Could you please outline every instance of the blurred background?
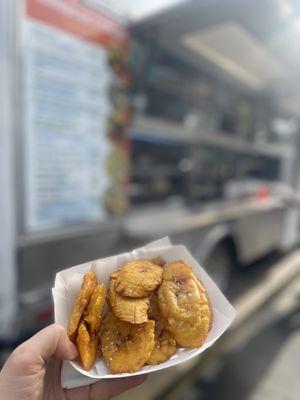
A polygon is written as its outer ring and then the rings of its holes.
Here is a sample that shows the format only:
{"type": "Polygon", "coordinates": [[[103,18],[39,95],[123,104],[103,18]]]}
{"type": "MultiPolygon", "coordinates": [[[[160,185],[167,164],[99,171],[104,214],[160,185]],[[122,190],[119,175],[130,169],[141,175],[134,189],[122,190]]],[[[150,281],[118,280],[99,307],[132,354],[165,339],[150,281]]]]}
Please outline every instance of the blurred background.
{"type": "Polygon", "coordinates": [[[215,399],[286,400],[299,398],[300,320],[300,155],[300,0],[154,0],[148,3],[131,0],[1,0],[0,5],[0,266],[0,358],[2,364],[16,345],[53,320],[51,290],[57,270],[127,250],[168,235],[173,242],[185,244],[236,306],[237,317],[229,333],[204,355],[172,369],[151,375],[145,384],[118,399],[215,399]]]}

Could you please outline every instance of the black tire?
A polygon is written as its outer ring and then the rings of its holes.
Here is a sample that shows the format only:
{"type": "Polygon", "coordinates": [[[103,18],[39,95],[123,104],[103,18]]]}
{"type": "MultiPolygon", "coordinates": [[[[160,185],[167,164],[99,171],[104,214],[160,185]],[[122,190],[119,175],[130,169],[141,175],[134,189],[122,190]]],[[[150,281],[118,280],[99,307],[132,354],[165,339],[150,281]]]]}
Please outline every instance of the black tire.
{"type": "Polygon", "coordinates": [[[217,245],[209,255],[204,262],[204,266],[207,271],[211,277],[218,286],[222,291],[227,292],[230,286],[232,272],[236,264],[236,258],[230,244],[225,241],[217,245]]]}

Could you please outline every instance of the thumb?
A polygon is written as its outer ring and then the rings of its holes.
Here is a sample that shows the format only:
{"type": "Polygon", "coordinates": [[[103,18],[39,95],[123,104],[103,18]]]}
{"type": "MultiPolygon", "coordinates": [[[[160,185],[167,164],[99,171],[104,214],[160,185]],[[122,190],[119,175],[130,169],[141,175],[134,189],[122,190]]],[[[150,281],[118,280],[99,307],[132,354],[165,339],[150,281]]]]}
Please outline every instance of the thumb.
{"type": "Polygon", "coordinates": [[[57,324],[53,324],[42,330],[21,345],[23,349],[29,352],[38,359],[39,358],[43,363],[52,357],[62,360],[71,360],[75,358],[78,354],[76,346],[70,341],[63,327],[57,324]]]}

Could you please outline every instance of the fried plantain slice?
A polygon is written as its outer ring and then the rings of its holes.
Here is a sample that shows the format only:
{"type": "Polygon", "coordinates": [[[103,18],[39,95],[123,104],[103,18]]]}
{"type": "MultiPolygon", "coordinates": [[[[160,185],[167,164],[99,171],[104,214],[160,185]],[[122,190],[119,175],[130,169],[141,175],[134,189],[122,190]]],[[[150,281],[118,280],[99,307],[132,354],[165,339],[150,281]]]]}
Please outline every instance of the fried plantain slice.
{"type": "Polygon", "coordinates": [[[159,306],[158,293],[156,292],[151,296],[150,301],[150,305],[148,314],[150,319],[154,320],[155,322],[155,330],[160,332],[167,329],[167,321],[165,317],[163,316],[159,306]]]}
{"type": "Polygon", "coordinates": [[[163,281],[158,290],[159,307],[163,315],[167,321],[167,330],[173,334],[176,341],[180,346],[191,348],[199,347],[203,344],[211,327],[212,313],[208,297],[204,288],[192,273],[192,268],[182,261],[177,261],[168,264],[164,269],[163,281]]]}
{"type": "Polygon", "coordinates": [[[170,281],[176,279],[178,280],[183,279],[194,276],[193,274],[192,267],[183,261],[182,260],[178,260],[178,261],[171,262],[166,265],[163,271],[163,278],[164,280],[168,280],[170,281]]]}
{"type": "Polygon", "coordinates": [[[79,324],[84,311],[88,305],[90,301],[93,291],[97,284],[97,276],[95,272],[91,272],[84,275],[82,284],[80,290],[77,295],[72,311],[69,322],[67,331],[69,336],[72,341],[75,341],[79,324]]]}
{"type": "Polygon", "coordinates": [[[108,312],[104,317],[101,329],[101,334],[102,352],[105,360],[113,373],[134,372],[141,368],[149,358],[154,346],[154,321],[149,321],[142,324],[133,324],[119,320],[112,312],[108,312]]]}
{"type": "Polygon", "coordinates": [[[92,368],[95,362],[97,350],[98,340],[98,335],[93,337],[89,333],[87,328],[87,324],[83,321],[81,321],[78,329],[78,333],[76,341],[82,365],[85,370],[88,371],[92,368]]]}
{"type": "Polygon", "coordinates": [[[147,363],[152,365],[164,362],[168,360],[177,350],[176,346],[176,342],[172,334],[166,330],[167,328],[167,320],[163,317],[159,307],[159,305],[157,293],[155,293],[151,296],[149,312],[149,317],[155,321],[155,344],[147,363]]]}
{"type": "Polygon", "coordinates": [[[117,292],[126,297],[132,297],[136,298],[145,297],[152,293],[160,284],[162,280],[163,269],[159,266],[148,260],[141,259],[129,262],[122,268],[117,277],[115,287],[117,292]]]}
{"type": "Polygon", "coordinates": [[[150,261],[155,264],[161,267],[165,267],[163,266],[167,263],[166,262],[161,256],[157,256],[157,257],[151,259],[150,261]]]}
{"type": "Polygon", "coordinates": [[[210,312],[209,331],[211,330],[213,319],[213,313],[211,303],[206,291],[204,287],[200,281],[199,281],[195,275],[193,275],[196,282],[201,299],[201,300],[203,304],[207,301],[210,312]]]}
{"type": "Polygon", "coordinates": [[[94,290],[91,297],[86,313],[84,320],[89,326],[89,331],[92,336],[98,335],[100,328],[106,296],[106,290],[105,286],[102,282],[101,284],[97,285],[94,290]]]}
{"type": "Polygon", "coordinates": [[[150,299],[150,303],[149,310],[148,314],[150,319],[152,319],[156,321],[158,319],[162,316],[159,305],[158,297],[157,292],[155,292],[151,295],[150,299]]]}
{"type": "Polygon", "coordinates": [[[123,321],[129,322],[135,324],[139,324],[148,321],[149,297],[137,298],[133,298],[125,297],[119,294],[115,289],[116,281],[118,273],[113,273],[110,278],[110,283],[108,295],[108,301],[109,305],[113,312],[117,317],[123,321]]]}
{"type": "Polygon", "coordinates": [[[97,344],[96,351],[96,356],[101,357],[103,356],[101,346],[102,348],[101,343],[100,333],[99,331],[97,344]]]}
{"type": "Polygon", "coordinates": [[[158,364],[166,361],[173,355],[174,355],[177,349],[175,340],[173,336],[167,330],[155,331],[155,344],[147,363],[151,365],[158,364]]]}

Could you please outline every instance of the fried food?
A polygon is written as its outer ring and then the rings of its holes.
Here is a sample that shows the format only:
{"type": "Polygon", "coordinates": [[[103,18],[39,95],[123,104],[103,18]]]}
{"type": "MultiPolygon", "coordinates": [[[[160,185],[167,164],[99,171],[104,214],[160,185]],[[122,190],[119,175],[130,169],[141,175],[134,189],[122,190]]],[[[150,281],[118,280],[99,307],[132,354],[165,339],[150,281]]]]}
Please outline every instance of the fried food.
{"type": "Polygon", "coordinates": [[[134,372],[141,368],[149,358],[154,346],[154,321],[149,321],[142,324],[133,324],[119,320],[111,311],[104,318],[101,329],[101,334],[102,352],[105,360],[113,373],[134,372]]]}
{"type": "Polygon", "coordinates": [[[117,292],[126,297],[135,297],[133,298],[145,297],[152,293],[160,284],[162,280],[163,269],[159,266],[148,260],[139,259],[141,260],[137,260],[129,262],[122,268],[117,277],[116,282],[115,288],[117,292]]]}
{"type": "Polygon", "coordinates": [[[192,271],[192,267],[183,261],[181,260],[180,260],[168,263],[164,269],[164,273],[163,276],[164,280],[185,279],[185,278],[194,276],[192,271]]]}
{"type": "Polygon", "coordinates": [[[84,275],[82,284],[74,305],[72,311],[68,326],[68,335],[72,341],[75,341],[78,327],[84,311],[88,305],[90,301],[93,292],[97,284],[97,276],[95,272],[91,272],[84,275]]]}
{"type": "Polygon", "coordinates": [[[150,302],[148,297],[138,298],[133,298],[125,297],[119,294],[115,289],[116,282],[118,273],[113,273],[110,278],[110,283],[108,295],[108,302],[111,308],[114,313],[120,320],[128,322],[135,324],[139,324],[148,321],[148,311],[150,302]]]}
{"type": "Polygon", "coordinates": [[[87,328],[87,324],[83,321],[81,321],[78,330],[77,340],[76,341],[80,356],[83,368],[88,371],[92,368],[95,362],[97,350],[98,339],[98,335],[92,336],[89,332],[87,328]]]}
{"type": "Polygon", "coordinates": [[[103,356],[101,346],[102,348],[101,343],[100,333],[99,331],[98,338],[96,351],[96,355],[99,357],[102,357],[103,356]]]}
{"type": "Polygon", "coordinates": [[[209,309],[210,309],[210,315],[209,332],[212,326],[213,318],[213,314],[210,300],[208,296],[207,295],[206,291],[204,287],[198,279],[193,275],[195,280],[201,297],[203,302],[207,301],[209,309]]]}
{"type": "Polygon", "coordinates": [[[165,317],[163,316],[159,306],[159,302],[157,292],[155,292],[151,297],[149,310],[148,314],[150,319],[154,320],[155,322],[155,332],[160,332],[167,329],[167,321],[165,317]]]}
{"type": "Polygon", "coordinates": [[[152,365],[164,362],[168,360],[176,351],[176,342],[174,338],[171,333],[166,330],[167,326],[167,320],[163,317],[159,307],[159,305],[157,293],[154,293],[151,298],[149,312],[149,317],[155,320],[155,344],[147,363],[152,365]]]}
{"type": "Polygon", "coordinates": [[[156,291],[155,293],[153,293],[150,299],[150,305],[148,314],[150,319],[152,319],[156,321],[162,316],[159,305],[158,296],[156,291]]]}
{"type": "Polygon", "coordinates": [[[106,292],[104,283],[97,285],[97,276],[95,272],[92,272],[84,275],[82,284],[74,305],[68,328],[68,332],[69,336],[77,345],[83,368],[88,371],[91,369],[95,362],[98,348],[98,343],[101,320],[105,303],[106,292]]]}
{"type": "Polygon", "coordinates": [[[148,360],[147,359],[147,364],[153,365],[161,363],[166,361],[173,355],[174,355],[177,349],[176,346],[176,342],[173,336],[169,332],[165,330],[161,330],[160,332],[158,331],[155,332],[155,344],[150,356],[148,360]]]}
{"type": "Polygon", "coordinates": [[[97,284],[97,275],[93,272],[84,275],[82,284],[74,305],[68,328],[68,333],[71,339],[77,345],[83,368],[88,371],[93,367],[97,356],[104,358],[112,373],[137,372],[144,364],[153,365],[165,362],[176,353],[177,347],[195,348],[201,346],[204,342],[212,325],[212,309],[205,289],[193,273],[191,266],[181,260],[168,263],[161,257],[156,257],[150,260],[141,259],[129,262],[121,269],[111,274],[109,288],[106,296],[106,289],[104,284],[97,284]],[[111,311],[106,314],[102,320],[106,298],[111,311]]]}
{"type": "Polygon", "coordinates": [[[158,256],[150,260],[153,263],[161,267],[165,267],[163,266],[167,263],[166,262],[161,256],[158,256]]]}
{"type": "Polygon", "coordinates": [[[105,286],[102,282],[101,284],[97,285],[94,290],[91,297],[86,313],[84,320],[89,326],[89,331],[91,335],[96,335],[99,333],[101,321],[102,316],[105,303],[106,295],[106,290],[105,286]]]}
{"type": "Polygon", "coordinates": [[[204,342],[211,326],[212,314],[208,297],[204,288],[192,273],[192,268],[181,260],[167,264],[164,269],[163,281],[158,291],[159,306],[163,316],[166,318],[168,331],[173,334],[176,341],[179,345],[184,347],[193,348],[201,346],[204,342]]]}

